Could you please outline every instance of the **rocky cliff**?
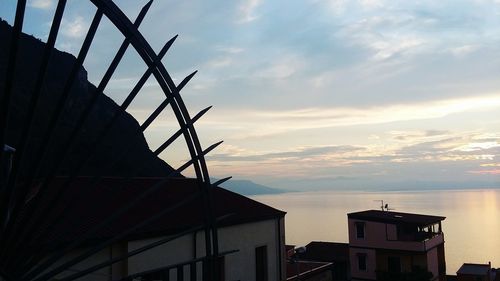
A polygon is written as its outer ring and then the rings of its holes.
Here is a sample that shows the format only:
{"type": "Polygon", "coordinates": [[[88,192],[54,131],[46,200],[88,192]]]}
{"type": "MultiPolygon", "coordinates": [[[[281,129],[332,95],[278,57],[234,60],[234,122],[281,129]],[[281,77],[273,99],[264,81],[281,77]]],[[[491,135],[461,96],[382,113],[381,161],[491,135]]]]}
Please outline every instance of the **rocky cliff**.
{"type": "MultiPolygon", "coordinates": [[[[99,147],[94,147],[95,140],[103,133],[104,127],[119,107],[115,102],[104,94],[100,93],[97,102],[83,127],[80,131],[76,141],[58,174],[63,176],[68,174],[90,153],[94,153],[89,162],[79,174],[84,175],[90,175],[101,174],[109,176],[161,176],[169,174],[173,169],[166,163],[154,155],[148,147],[146,140],[141,133],[136,134],[140,124],[127,112],[121,116],[109,133],[105,141],[99,147]],[[139,165],[146,167],[136,172],[139,165]],[[117,161],[124,153],[126,157],[117,161]],[[113,162],[118,162],[117,165],[109,165],[113,162]]],[[[34,86],[40,65],[45,43],[33,37],[23,34],[21,38],[15,75],[13,93],[9,113],[9,120],[6,133],[6,144],[15,147],[19,142],[22,130],[26,124],[28,105],[33,93],[34,86]]],[[[36,111],[34,124],[25,154],[21,175],[25,175],[32,169],[31,164],[36,153],[41,147],[42,138],[46,134],[49,122],[68,76],[76,58],[70,54],[54,50],[51,57],[46,77],[36,111]]],[[[43,161],[41,167],[46,168],[51,166],[59,157],[71,131],[75,126],[80,115],[89,102],[91,94],[95,91],[96,87],[87,81],[87,73],[83,67],[79,71],[77,78],[70,93],[50,144],[47,148],[49,152],[43,161]]],[[[4,95],[6,70],[7,66],[11,28],[5,21],[0,21],[0,96],[4,95]]]]}

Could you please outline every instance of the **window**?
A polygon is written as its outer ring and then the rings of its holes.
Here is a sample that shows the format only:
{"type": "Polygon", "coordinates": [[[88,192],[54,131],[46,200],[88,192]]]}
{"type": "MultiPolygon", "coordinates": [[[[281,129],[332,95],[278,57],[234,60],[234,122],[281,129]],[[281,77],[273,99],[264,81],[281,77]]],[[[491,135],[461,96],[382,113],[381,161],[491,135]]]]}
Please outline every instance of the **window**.
{"type": "Polygon", "coordinates": [[[388,257],[388,270],[389,272],[400,273],[401,271],[401,262],[399,257],[388,257]]]}
{"type": "Polygon", "coordinates": [[[358,269],[361,271],[366,271],[367,269],[367,261],[366,263],[367,258],[366,254],[362,253],[358,253],[357,255],[358,261],[358,269]]]}
{"type": "Polygon", "coordinates": [[[357,222],[355,223],[356,231],[356,237],[359,239],[364,239],[365,237],[365,223],[363,222],[357,222]]]}
{"type": "Polygon", "coordinates": [[[217,259],[218,267],[217,265],[218,275],[219,280],[224,281],[225,279],[225,256],[222,256],[217,259]]]}
{"type": "Polygon", "coordinates": [[[268,279],[267,255],[267,246],[260,246],[262,247],[257,247],[255,250],[255,254],[256,274],[256,280],[263,281],[267,281],[268,279]]]}

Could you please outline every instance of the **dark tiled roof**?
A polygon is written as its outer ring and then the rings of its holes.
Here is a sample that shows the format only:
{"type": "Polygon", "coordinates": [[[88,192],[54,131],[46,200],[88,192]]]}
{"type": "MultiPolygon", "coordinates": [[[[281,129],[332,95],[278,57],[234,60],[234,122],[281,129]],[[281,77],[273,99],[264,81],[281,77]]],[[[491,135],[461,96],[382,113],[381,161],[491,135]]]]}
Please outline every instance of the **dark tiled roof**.
{"type": "Polygon", "coordinates": [[[373,210],[366,210],[368,211],[357,212],[348,214],[348,218],[379,222],[388,223],[398,224],[399,223],[416,225],[421,226],[425,226],[433,224],[442,221],[446,217],[417,214],[396,212],[389,211],[373,210]]]}
{"type": "Polygon", "coordinates": [[[305,260],[315,261],[330,262],[345,262],[349,260],[349,247],[348,243],[323,242],[319,241],[314,241],[306,245],[306,251],[301,258],[305,260]]]}
{"type": "MultiPolygon", "coordinates": [[[[172,179],[165,183],[160,185],[161,178],[136,178],[129,180],[118,178],[104,178],[98,184],[93,186],[91,178],[82,177],[75,180],[62,196],[62,204],[58,205],[45,221],[50,222],[63,212],[64,202],[69,202],[70,198],[76,198],[64,212],[64,218],[58,218],[56,224],[50,225],[40,223],[40,229],[50,228],[50,234],[42,242],[56,245],[73,240],[91,227],[103,221],[112,214],[142,194],[147,189],[157,184],[161,187],[143,198],[140,203],[128,210],[120,218],[88,237],[89,243],[118,235],[131,227],[180,202],[185,198],[197,192],[198,185],[195,179],[179,178],[172,179]]],[[[213,190],[213,202],[215,217],[224,217],[216,224],[220,227],[283,217],[286,213],[238,194],[237,194],[216,186],[213,190]]],[[[126,236],[123,240],[143,238],[178,233],[189,228],[203,224],[206,212],[203,207],[203,201],[198,197],[192,201],[160,217],[156,220],[143,227],[136,229],[126,236]]],[[[56,190],[55,188],[62,185],[66,178],[57,178],[51,183],[49,191],[56,190]]]]}

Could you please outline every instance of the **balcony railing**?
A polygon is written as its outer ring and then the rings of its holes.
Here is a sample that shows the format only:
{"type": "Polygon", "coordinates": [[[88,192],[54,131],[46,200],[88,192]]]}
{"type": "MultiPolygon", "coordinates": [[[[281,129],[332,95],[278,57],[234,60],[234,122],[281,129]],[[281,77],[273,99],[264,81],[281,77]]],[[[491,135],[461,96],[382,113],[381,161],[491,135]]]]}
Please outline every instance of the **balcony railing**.
{"type": "Polygon", "coordinates": [[[403,241],[407,241],[422,242],[432,238],[441,234],[440,232],[432,232],[422,231],[420,232],[408,233],[402,234],[398,234],[398,239],[396,240],[403,241]]]}

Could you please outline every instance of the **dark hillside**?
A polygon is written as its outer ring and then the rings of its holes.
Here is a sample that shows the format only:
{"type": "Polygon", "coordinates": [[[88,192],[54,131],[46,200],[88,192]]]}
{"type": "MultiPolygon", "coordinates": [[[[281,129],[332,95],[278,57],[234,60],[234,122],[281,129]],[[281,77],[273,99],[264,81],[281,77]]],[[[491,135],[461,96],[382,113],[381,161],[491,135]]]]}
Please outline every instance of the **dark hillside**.
{"type": "MultiPolygon", "coordinates": [[[[111,131],[108,138],[101,146],[96,148],[92,147],[95,140],[102,133],[104,126],[119,106],[104,94],[99,94],[98,102],[81,130],[76,143],[66,159],[62,169],[57,174],[66,176],[89,152],[96,151],[89,163],[79,175],[92,175],[99,173],[109,176],[123,176],[127,175],[144,176],[161,176],[169,174],[173,169],[163,161],[155,156],[149,148],[143,135],[134,136],[139,126],[136,120],[127,113],[123,114],[111,131]],[[111,169],[108,163],[126,152],[127,156],[111,169]],[[138,173],[134,172],[139,164],[147,167],[138,173]]],[[[21,38],[14,84],[14,90],[10,106],[10,113],[6,136],[6,143],[13,147],[17,146],[26,118],[28,105],[32,94],[44,47],[44,43],[34,37],[23,34],[21,38]]],[[[54,50],[49,65],[48,70],[36,112],[34,125],[26,152],[26,157],[23,162],[23,170],[21,174],[25,174],[37,151],[40,147],[43,136],[47,130],[49,121],[68,75],[75,61],[75,57],[70,54],[54,50]]],[[[50,167],[51,163],[61,154],[61,147],[65,144],[69,134],[89,101],[91,95],[96,88],[87,79],[87,71],[82,67],[74,84],[64,109],[63,118],[59,120],[56,132],[49,147],[49,157],[45,158],[42,167],[50,167]]],[[[0,95],[4,96],[5,79],[11,28],[6,22],[0,20],[0,95]]]]}

